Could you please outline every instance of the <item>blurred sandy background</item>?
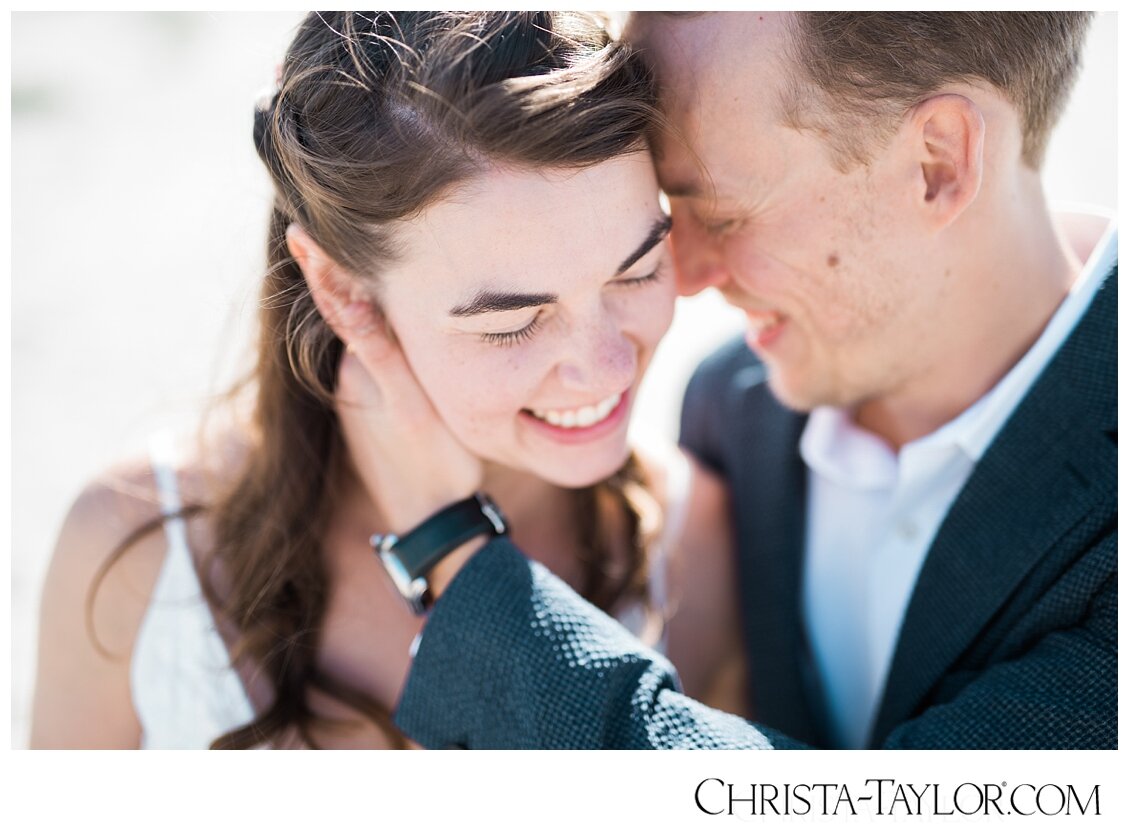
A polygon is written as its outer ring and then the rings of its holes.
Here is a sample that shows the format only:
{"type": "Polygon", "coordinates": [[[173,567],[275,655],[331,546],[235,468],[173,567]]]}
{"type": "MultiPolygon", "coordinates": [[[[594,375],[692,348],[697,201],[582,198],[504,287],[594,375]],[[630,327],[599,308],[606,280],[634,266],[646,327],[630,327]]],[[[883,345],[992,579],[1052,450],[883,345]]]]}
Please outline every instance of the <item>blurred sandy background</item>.
{"type": "MultiPolygon", "coordinates": [[[[75,494],[90,477],[122,455],[137,452],[148,434],[163,427],[190,427],[201,406],[242,366],[261,263],[269,188],[251,144],[250,129],[253,99],[270,83],[298,14],[54,14],[12,15],[12,745],[25,746],[32,685],[38,594],[58,526],[75,494]]],[[[1051,146],[1045,178],[1052,198],[1116,207],[1116,14],[1104,13],[1094,22],[1079,88],[1051,146]]],[[[661,347],[635,415],[635,431],[673,438],[680,392],[693,366],[709,349],[739,329],[741,321],[712,294],[680,302],[674,328],[661,347]]]]}

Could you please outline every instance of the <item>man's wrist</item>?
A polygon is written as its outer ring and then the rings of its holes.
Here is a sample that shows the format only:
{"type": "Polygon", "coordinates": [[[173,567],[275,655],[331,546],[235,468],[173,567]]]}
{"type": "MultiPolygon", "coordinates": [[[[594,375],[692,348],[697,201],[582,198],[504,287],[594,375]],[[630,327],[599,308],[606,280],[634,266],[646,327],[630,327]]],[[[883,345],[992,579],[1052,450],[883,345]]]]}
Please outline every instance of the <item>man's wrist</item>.
{"type": "Polygon", "coordinates": [[[501,512],[483,492],[471,496],[450,504],[433,514],[416,527],[404,533],[373,534],[370,543],[396,587],[414,613],[423,614],[445,588],[469,558],[484,545],[486,540],[507,533],[507,525],[501,512]]]}
{"type": "Polygon", "coordinates": [[[426,577],[433,600],[438,599],[461,570],[475,553],[485,547],[489,540],[487,536],[477,536],[454,550],[432,568],[426,577]]]}

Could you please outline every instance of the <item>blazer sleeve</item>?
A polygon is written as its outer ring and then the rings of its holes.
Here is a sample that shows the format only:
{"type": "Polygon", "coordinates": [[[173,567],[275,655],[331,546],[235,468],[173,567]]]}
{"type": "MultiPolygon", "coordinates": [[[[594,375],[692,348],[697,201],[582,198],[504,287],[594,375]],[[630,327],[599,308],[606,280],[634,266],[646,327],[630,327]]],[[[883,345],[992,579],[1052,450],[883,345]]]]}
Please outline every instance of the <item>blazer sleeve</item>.
{"type": "MultiPolygon", "coordinates": [[[[803,744],[765,727],[704,706],[682,695],[672,665],[538,564],[527,559],[506,539],[498,539],[474,556],[447,589],[429,618],[394,720],[406,735],[428,748],[733,749],[803,748],[803,744]]],[[[887,748],[1116,748],[1116,573],[1112,574],[1077,624],[1047,632],[1032,648],[970,675],[968,682],[949,702],[932,705],[894,729],[882,745],[887,748]]],[[[1115,533],[1094,549],[1116,555],[1115,533]]]]}
{"type": "Polygon", "coordinates": [[[478,552],[453,580],[430,614],[394,719],[406,736],[429,748],[519,749],[523,748],[614,749],[768,749],[799,745],[781,735],[751,724],[736,716],[705,707],[682,694],[672,665],[542,567],[526,558],[504,537],[478,552]]]}

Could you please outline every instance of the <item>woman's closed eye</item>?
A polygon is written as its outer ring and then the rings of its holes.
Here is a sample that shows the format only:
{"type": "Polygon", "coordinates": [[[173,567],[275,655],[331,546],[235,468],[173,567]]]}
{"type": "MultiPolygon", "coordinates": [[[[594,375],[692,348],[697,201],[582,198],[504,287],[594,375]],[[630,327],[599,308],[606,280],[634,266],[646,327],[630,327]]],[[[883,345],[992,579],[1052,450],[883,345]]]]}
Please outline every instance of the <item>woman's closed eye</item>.
{"type": "Polygon", "coordinates": [[[509,332],[487,333],[482,333],[481,337],[485,342],[505,347],[513,346],[530,338],[541,328],[542,311],[538,311],[533,320],[527,325],[517,330],[509,332]]]}
{"type": "MultiPolygon", "coordinates": [[[[544,310],[539,310],[531,321],[525,326],[519,329],[507,332],[499,332],[481,333],[480,338],[488,343],[504,347],[512,347],[533,337],[540,329],[542,325],[544,310]]],[[[661,280],[664,263],[658,266],[650,273],[644,276],[627,278],[612,281],[611,285],[623,289],[638,288],[661,280]]]]}
{"type": "Polygon", "coordinates": [[[656,282],[662,278],[662,273],[665,263],[661,263],[649,274],[644,276],[638,277],[625,278],[621,280],[614,281],[616,285],[623,287],[632,287],[645,285],[649,283],[656,282]]]}

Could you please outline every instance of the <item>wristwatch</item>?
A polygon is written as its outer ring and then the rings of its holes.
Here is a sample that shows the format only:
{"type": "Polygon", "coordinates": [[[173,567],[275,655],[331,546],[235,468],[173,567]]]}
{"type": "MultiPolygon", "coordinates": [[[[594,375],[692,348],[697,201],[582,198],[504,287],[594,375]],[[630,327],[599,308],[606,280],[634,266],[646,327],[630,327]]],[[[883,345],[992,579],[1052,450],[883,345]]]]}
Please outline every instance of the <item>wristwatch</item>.
{"type": "Polygon", "coordinates": [[[470,497],[447,506],[404,535],[388,534],[374,534],[370,539],[370,543],[399,592],[416,615],[424,614],[433,600],[425,575],[452,551],[479,535],[485,535],[491,538],[505,534],[508,528],[505,518],[494,502],[484,493],[476,493],[470,497]]]}

